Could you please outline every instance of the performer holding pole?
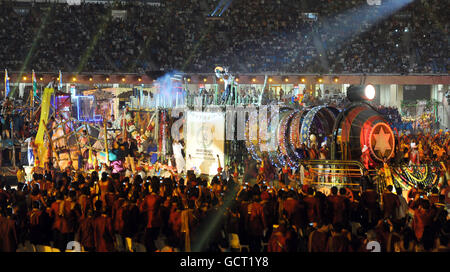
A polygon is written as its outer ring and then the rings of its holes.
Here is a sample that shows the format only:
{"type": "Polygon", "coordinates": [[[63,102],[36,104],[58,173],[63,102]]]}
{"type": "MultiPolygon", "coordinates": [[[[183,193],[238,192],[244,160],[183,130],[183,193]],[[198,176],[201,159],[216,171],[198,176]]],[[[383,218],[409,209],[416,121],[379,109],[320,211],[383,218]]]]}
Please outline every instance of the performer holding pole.
{"type": "Polygon", "coordinates": [[[104,127],[104,134],[105,140],[104,138],[105,144],[106,161],[107,166],[108,164],[109,166],[109,158],[108,141],[107,128],[106,124],[106,120],[105,119],[103,123],[104,127]]]}

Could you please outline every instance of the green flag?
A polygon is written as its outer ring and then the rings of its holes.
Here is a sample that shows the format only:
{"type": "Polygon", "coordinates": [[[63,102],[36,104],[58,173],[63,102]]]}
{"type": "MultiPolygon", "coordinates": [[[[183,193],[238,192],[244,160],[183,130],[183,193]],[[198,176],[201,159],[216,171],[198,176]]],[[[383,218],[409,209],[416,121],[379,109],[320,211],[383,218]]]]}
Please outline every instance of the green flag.
{"type": "Polygon", "coordinates": [[[37,96],[37,83],[35,73],[33,69],[32,71],[32,76],[33,92],[34,96],[37,96]]]}

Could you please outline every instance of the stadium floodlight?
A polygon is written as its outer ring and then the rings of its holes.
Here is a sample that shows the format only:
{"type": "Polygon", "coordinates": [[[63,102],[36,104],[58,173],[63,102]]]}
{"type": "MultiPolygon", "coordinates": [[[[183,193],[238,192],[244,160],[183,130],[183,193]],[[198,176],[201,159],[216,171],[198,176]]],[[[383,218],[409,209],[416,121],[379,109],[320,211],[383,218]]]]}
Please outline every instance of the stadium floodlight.
{"type": "Polygon", "coordinates": [[[370,85],[351,85],[347,90],[347,98],[352,102],[356,102],[365,100],[368,101],[372,100],[375,98],[376,92],[374,86],[369,84],[370,85]]]}
{"type": "Polygon", "coordinates": [[[364,93],[368,100],[373,100],[375,97],[376,92],[374,86],[370,84],[368,85],[364,88],[364,93]]]}

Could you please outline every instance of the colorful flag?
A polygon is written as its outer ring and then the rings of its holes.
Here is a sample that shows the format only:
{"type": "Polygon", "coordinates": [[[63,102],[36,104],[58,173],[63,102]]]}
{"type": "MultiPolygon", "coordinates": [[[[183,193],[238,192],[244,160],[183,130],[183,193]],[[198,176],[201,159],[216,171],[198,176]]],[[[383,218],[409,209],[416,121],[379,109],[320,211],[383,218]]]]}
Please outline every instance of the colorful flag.
{"type": "Polygon", "coordinates": [[[59,71],[59,77],[58,90],[61,90],[63,86],[62,79],[62,74],[60,70],[59,71]]]}
{"type": "Polygon", "coordinates": [[[37,83],[35,73],[33,69],[32,71],[32,76],[33,92],[34,96],[37,96],[37,83]]]}
{"type": "Polygon", "coordinates": [[[7,69],[5,69],[5,97],[8,97],[10,90],[9,78],[7,73],[7,69]]]}

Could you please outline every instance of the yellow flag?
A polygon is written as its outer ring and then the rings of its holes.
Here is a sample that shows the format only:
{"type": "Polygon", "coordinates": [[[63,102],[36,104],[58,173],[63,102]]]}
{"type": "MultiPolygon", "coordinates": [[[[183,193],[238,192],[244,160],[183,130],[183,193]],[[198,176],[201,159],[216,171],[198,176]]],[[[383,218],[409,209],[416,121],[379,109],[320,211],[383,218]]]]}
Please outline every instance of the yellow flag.
{"type": "Polygon", "coordinates": [[[44,166],[44,159],[46,155],[47,151],[47,149],[44,143],[44,139],[45,127],[43,127],[47,124],[49,115],[50,107],[50,103],[51,97],[55,89],[51,88],[45,88],[42,96],[41,109],[40,121],[38,131],[35,140],[35,144],[39,145],[38,146],[38,153],[37,155],[39,159],[39,166],[42,167],[44,166]]]}

